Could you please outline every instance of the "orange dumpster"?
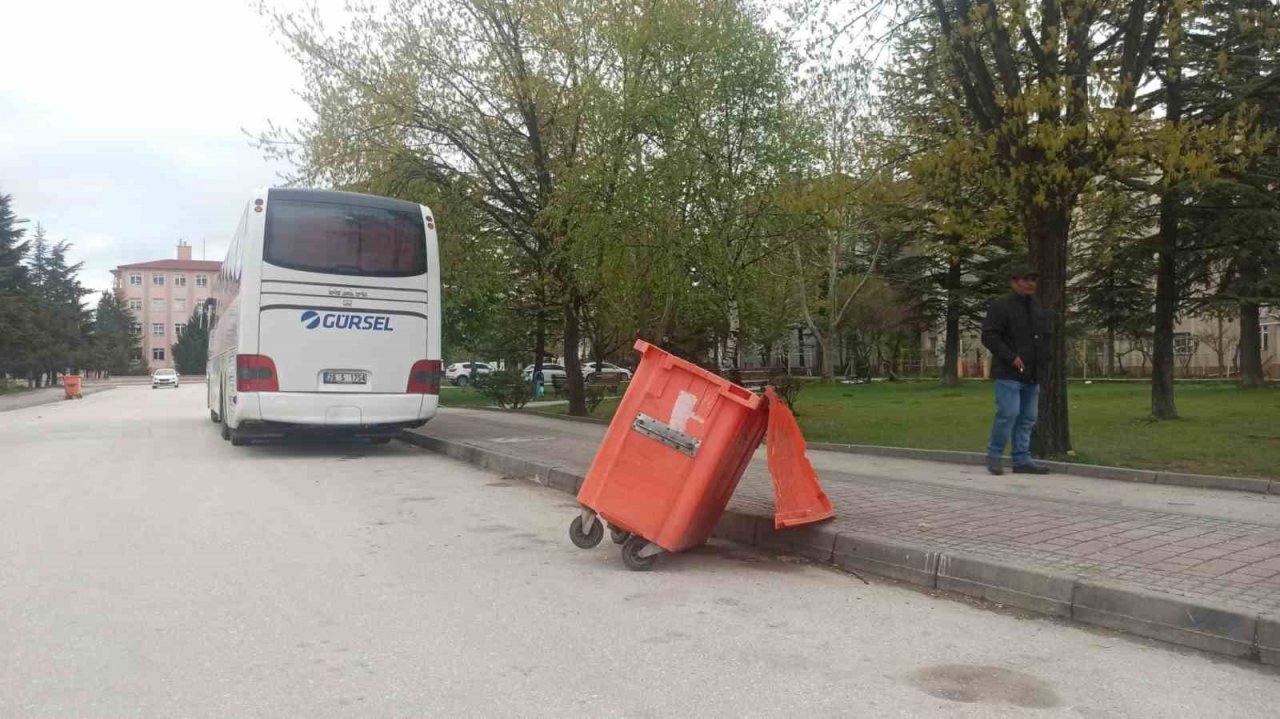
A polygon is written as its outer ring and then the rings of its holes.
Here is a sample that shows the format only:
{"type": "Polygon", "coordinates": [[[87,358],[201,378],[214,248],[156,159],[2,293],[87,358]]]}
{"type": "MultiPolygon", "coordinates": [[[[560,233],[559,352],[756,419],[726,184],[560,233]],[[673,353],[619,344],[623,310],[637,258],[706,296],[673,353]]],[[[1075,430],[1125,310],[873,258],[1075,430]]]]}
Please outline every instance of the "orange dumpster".
{"type": "MultiPolygon", "coordinates": [[[[637,341],[634,348],[642,354],[639,366],[577,495],[583,511],[570,523],[570,538],[577,547],[591,548],[602,540],[604,528],[598,517],[608,523],[614,542],[622,545],[622,557],[628,569],[649,569],[659,553],[681,551],[706,542],[771,422],[767,399],[645,342],[637,341]]],[[[788,526],[832,516],[829,501],[824,510],[810,511],[794,503],[788,509],[788,526]]],[[[789,491],[787,497],[827,499],[816,485],[816,475],[796,475],[795,480],[813,482],[815,490],[789,491]]],[[[792,477],[779,478],[775,471],[774,484],[792,482],[792,477]]],[[[793,457],[778,467],[799,467],[793,457]]],[[[803,453],[803,442],[784,444],[803,453]]]]}
{"type": "Polygon", "coordinates": [[[63,382],[65,399],[82,399],[81,386],[82,384],[81,377],[77,375],[63,375],[63,382]]]}

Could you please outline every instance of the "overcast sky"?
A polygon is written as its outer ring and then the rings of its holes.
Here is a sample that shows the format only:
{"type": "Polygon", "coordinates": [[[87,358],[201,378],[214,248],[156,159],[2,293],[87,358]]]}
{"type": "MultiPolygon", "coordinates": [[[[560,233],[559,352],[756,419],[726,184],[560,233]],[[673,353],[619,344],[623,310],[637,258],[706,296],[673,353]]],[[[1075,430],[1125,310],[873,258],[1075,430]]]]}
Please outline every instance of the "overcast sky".
{"type": "MultiPolygon", "coordinates": [[[[288,168],[266,162],[243,132],[264,130],[268,119],[288,126],[307,111],[295,94],[300,85],[299,72],[247,0],[0,0],[0,22],[5,38],[0,44],[0,193],[11,195],[16,214],[44,225],[52,239],[73,242],[72,258],[85,263],[80,281],[97,291],[110,287],[109,270],[120,264],[173,257],[178,239],[189,241],[198,260],[206,243],[208,259],[220,260],[250,190],[275,183],[288,168]]],[[[300,7],[304,0],[272,0],[272,6],[300,7]]]]}

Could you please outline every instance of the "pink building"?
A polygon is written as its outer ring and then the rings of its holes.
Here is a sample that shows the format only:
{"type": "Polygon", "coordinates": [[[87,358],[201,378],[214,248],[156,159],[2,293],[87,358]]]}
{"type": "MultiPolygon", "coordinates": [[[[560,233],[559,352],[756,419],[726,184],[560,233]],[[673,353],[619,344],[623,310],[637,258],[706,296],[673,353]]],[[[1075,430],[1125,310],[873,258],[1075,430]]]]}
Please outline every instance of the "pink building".
{"type": "Polygon", "coordinates": [[[191,258],[192,248],[184,242],[179,242],[176,260],[160,260],[119,266],[113,272],[115,290],[124,299],[135,319],[134,329],[141,337],[142,357],[152,369],[174,367],[171,346],[180,336],[193,312],[209,297],[214,279],[222,263],[215,261],[198,261],[191,258]]]}

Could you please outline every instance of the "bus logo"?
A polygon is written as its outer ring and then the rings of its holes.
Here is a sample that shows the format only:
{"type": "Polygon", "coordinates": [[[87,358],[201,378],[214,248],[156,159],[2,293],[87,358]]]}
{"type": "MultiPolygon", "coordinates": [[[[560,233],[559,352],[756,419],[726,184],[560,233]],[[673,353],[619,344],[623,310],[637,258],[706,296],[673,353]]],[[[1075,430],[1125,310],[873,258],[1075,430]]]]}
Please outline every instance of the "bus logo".
{"type": "Polygon", "coordinates": [[[370,331],[393,331],[390,316],[335,312],[320,312],[313,310],[306,310],[301,314],[300,321],[307,330],[314,330],[319,328],[328,329],[370,331]]]}

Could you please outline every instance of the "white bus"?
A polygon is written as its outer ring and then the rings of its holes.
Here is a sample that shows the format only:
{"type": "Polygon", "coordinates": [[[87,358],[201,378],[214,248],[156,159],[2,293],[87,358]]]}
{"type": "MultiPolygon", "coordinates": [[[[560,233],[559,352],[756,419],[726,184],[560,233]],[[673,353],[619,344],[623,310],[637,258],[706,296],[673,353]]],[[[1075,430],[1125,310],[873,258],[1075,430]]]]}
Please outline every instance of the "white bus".
{"type": "Polygon", "coordinates": [[[441,316],[438,244],[431,210],[415,203],[353,193],[294,189],[272,189],[256,192],[247,204],[212,292],[206,397],[211,419],[220,424],[222,437],[240,446],[257,437],[282,437],[296,432],[325,431],[386,442],[401,428],[420,426],[436,414],[441,373],[441,316]]]}

